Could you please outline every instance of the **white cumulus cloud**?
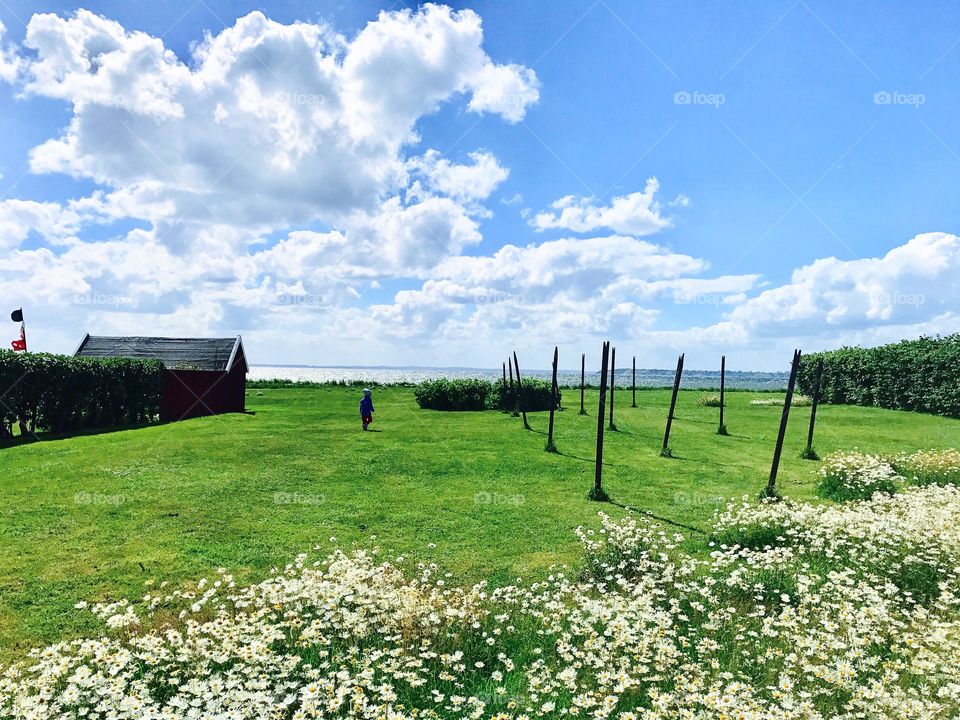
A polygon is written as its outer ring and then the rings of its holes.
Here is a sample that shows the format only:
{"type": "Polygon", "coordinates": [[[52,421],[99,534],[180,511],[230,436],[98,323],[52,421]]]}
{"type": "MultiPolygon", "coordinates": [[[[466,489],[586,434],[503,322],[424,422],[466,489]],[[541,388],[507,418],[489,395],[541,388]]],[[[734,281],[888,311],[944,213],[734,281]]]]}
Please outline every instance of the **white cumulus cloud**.
{"type": "Polygon", "coordinates": [[[11,199],[0,201],[0,249],[10,249],[18,247],[28,236],[30,232],[34,231],[48,240],[56,242],[75,233],[80,225],[80,216],[72,210],[65,209],[58,203],[11,199]]]}
{"type": "Polygon", "coordinates": [[[926,321],[946,312],[960,313],[960,237],[947,233],[925,233],[917,236],[883,256],[846,261],[833,258],[820,259],[793,272],[790,282],[763,292],[737,306],[729,315],[729,321],[756,334],[835,335],[845,329],[853,330],[884,324],[904,324],[926,321]]]}
{"type": "MultiPolygon", "coordinates": [[[[644,190],[613,198],[609,205],[598,205],[596,198],[588,197],[566,196],[552,203],[553,211],[537,213],[530,223],[536,230],[561,229],[584,233],[606,228],[618,233],[640,236],[650,235],[672,226],[672,219],[664,215],[662,204],[656,197],[660,185],[656,178],[649,178],[644,190]]],[[[670,205],[688,206],[689,200],[684,196],[680,196],[670,205]]]]}
{"type": "Polygon", "coordinates": [[[205,327],[250,328],[267,306],[292,323],[306,307],[288,304],[291,297],[306,298],[314,310],[358,299],[381,278],[426,278],[435,265],[482,241],[478,222],[490,213],[482,204],[509,174],[493,153],[480,149],[461,159],[447,158],[435,150],[414,152],[420,120],[445,104],[462,103],[466,110],[517,123],[538,96],[536,74],[524,66],[498,64],[484,51],[482,22],[475,12],[428,4],[417,9],[383,12],[349,38],[320,22],[283,24],[254,11],[192,45],[188,57],[179,57],[159,39],[83,9],[67,16],[39,12],[30,19],[21,51],[0,44],[0,78],[18,84],[23,95],[62,100],[71,110],[65,127],[30,151],[30,167],[34,173],[63,173],[93,181],[95,189],[85,197],[48,202],[19,199],[0,202],[0,247],[6,250],[0,289],[75,329],[94,322],[102,331],[146,326],[183,331],[202,316],[205,327]],[[88,240],[85,229],[127,221],[115,237],[88,240]],[[20,249],[33,232],[40,247],[20,249]]]}
{"type": "Polygon", "coordinates": [[[429,187],[449,196],[465,201],[486,199],[509,176],[509,170],[501,165],[493,154],[485,151],[474,151],[469,154],[470,164],[454,163],[443,157],[435,150],[430,150],[421,157],[412,159],[409,165],[412,170],[421,174],[429,187]]]}
{"type": "MultiPolygon", "coordinates": [[[[335,225],[357,211],[374,211],[386,196],[402,191],[409,181],[404,148],[417,140],[416,122],[443,104],[466,92],[469,106],[515,121],[537,97],[527,87],[536,80],[531,71],[514,65],[496,65],[483,50],[481,18],[469,10],[457,12],[443,6],[427,5],[417,11],[383,12],[350,40],[316,23],[280,24],[255,11],[196,46],[188,66],[157,38],[124,29],[120,24],[83,10],[68,18],[41,13],[31,18],[23,44],[35,54],[24,66],[25,92],[65,100],[73,104],[73,117],[61,135],[36,147],[30,157],[34,172],[63,172],[91,179],[129,199],[145,193],[143,214],[153,218],[163,209],[170,219],[272,229],[320,220],[335,225]]],[[[138,212],[129,202],[125,211],[138,212]]]]}
{"type": "Polygon", "coordinates": [[[13,82],[16,77],[21,64],[21,60],[15,49],[7,45],[4,41],[4,37],[6,30],[4,24],[0,21],[0,81],[13,82]]]}

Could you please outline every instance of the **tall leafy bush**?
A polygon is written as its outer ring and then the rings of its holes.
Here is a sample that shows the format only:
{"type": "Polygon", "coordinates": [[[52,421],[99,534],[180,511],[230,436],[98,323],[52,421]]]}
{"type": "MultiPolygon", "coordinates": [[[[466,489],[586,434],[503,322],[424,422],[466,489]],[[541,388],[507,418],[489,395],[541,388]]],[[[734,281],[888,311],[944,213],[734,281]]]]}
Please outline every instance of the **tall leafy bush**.
{"type": "MultiPolygon", "coordinates": [[[[551,383],[547,380],[533,378],[522,380],[522,390],[523,406],[526,411],[549,411],[551,401],[551,383]]],[[[517,404],[517,392],[516,385],[511,389],[509,383],[505,384],[502,379],[492,384],[492,391],[495,401],[491,407],[497,409],[502,409],[513,410],[517,404]]],[[[558,387],[557,394],[558,402],[562,400],[560,391],[558,387]]]]}
{"type": "Polygon", "coordinates": [[[414,392],[416,400],[421,408],[428,409],[451,411],[473,411],[490,409],[491,383],[482,380],[466,379],[450,380],[446,378],[422,382],[417,385],[414,392]]]}
{"type": "Polygon", "coordinates": [[[163,364],[158,360],[138,360],[122,358],[81,358],[43,353],[18,353],[2,350],[0,354],[0,437],[12,435],[15,426],[22,433],[46,431],[65,433],[86,429],[144,423],[154,419],[158,416],[163,382],[163,364]]]}
{"type": "MultiPolygon", "coordinates": [[[[419,383],[414,390],[415,397],[420,408],[449,411],[473,411],[503,409],[512,409],[516,406],[517,398],[516,386],[512,389],[500,379],[494,383],[477,379],[438,379],[419,383]]],[[[527,411],[550,410],[550,382],[538,379],[523,380],[523,405],[527,411]]]]}
{"type": "Polygon", "coordinates": [[[834,351],[807,355],[802,358],[798,378],[799,389],[804,393],[812,394],[817,360],[824,358],[824,372],[821,390],[823,403],[852,404],[931,413],[960,418],[960,333],[943,337],[927,337],[871,348],[847,347],[834,351]]]}

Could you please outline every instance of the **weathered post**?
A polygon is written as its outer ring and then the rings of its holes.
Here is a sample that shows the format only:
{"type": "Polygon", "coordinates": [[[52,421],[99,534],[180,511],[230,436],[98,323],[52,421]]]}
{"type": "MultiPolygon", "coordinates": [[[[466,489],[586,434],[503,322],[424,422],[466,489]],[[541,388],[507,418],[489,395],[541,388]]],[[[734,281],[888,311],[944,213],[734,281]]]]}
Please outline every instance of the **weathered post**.
{"type": "Polygon", "coordinates": [[[580,415],[586,415],[587,413],[585,409],[584,400],[585,371],[585,353],[582,353],[580,394],[580,415]]]}
{"type": "Polygon", "coordinates": [[[525,405],[523,401],[522,392],[523,394],[521,375],[516,353],[514,350],[513,357],[517,380],[517,401],[519,409],[523,419],[524,429],[531,430],[527,420],[525,405]]]}
{"type": "Polygon", "coordinates": [[[557,411],[563,411],[561,392],[560,394],[558,380],[554,378],[553,384],[553,388],[556,395],[556,401],[557,411]]]}
{"type": "Polygon", "coordinates": [[[821,393],[824,364],[824,358],[820,357],[817,364],[813,392],[811,407],[811,413],[806,447],[802,455],[803,459],[816,460],[820,458],[813,448],[813,441],[817,410],[821,393]]]}
{"type": "Polygon", "coordinates": [[[725,436],[729,434],[728,433],[724,420],[725,398],[725,355],[723,355],[721,359],[720,386],[719,424],[717,434],[725,436]]]}
{"type": "Polygon", "coordinates": [[[777,498],[776,481],[788,420],[801,354],[800,350],[795,350],[788,382],[787,392],[782,412],[780,425],[768,484],[763,495],[769,498],[777,498]]]}
{"type": "Polygon", "coordinates": [[[508,412],[507,378],[506,361],[502,365],[503,372],[502,379],[501,408],[501,412],[508,412]]]}
{"type": "Polygon", "coordinates": [[[514,381],[513,359],[508,356],[509,381],[510,383],[510,395],[513,400],[512,417],[519,417],[519,401],[518,396],[515,390],[514,381]]]}
{"type": "Polygon", "coordinates": [[[600,385],[598,417],[595,470],[595,481],[594,486],[588,495],[588,499],[599,501],[605,501],[609,499],[602,487],[602,472],[603,444],[605,413],[606,381],[607,375],[609,349],[609,341],[603,343],[600,379],[600,385]]]}
{"type": "Polygon", "coordinates": [[[636,358],[637,357],[633,356],[632,361],[632,403],[631,407],[635,408],[637,407],[636,400],[636,358]]]}
{"type": "Polygon", "coordinates": [[[617,430],[614,420],[614,402],[615,380],[615,348],[611,348],[610,357],[610,378],[609,382],[610,388],[609,428],[612,432],[617,430]]]}
{"type": "Polygon", "coordinates": [[[556,453],[557,449],[554,443],[554,417],[557,404],[557,389],[558,348],[555,345],[555,350],[553,358],[552,370],[551,400],[549,418],[548,437],[545,451],[556,453]]]}
{"type": "Polygon", "coordinates": [[[661,457],[672,457],[672,453],[669,446],[669,438],[673,421],[677,398],[682,375],[684,360],[684,354],[681,354],[678,359],[670,406],[668,414],[661,452],[661,457]]]}

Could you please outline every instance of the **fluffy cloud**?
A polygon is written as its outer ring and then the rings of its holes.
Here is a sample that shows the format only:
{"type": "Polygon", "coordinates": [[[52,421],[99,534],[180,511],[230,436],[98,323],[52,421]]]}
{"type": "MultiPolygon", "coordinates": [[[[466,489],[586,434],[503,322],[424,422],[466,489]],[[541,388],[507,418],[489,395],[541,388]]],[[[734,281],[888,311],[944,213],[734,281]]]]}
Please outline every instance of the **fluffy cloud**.
{"type": "Polygon", "coordinates": [[[80,224],[80,216],[72,210],[62,208],[58,203],[29,201],[14,199],[0,201],[0,249],[12,249],[18,247],[28,236],[32,230],[51,242],[57,242],[76,232],[80,224]]]}
{"type": "Polygon", "coordinates": [[[470,217],[463,207],[449,198],[430,196],[413,205],[403,205],[397,197],[386,200],[374,213],[360,213],[347,221],[348,231],[315,232],[309,231],[295,231],[271,249],[253,256],[254,262],[264,272],[283,279],[311,278],[315,281],[330,284],[354,278],[371,278],[397,276],[423,276],[441,260],[479,242],[482,238],[475,220],[470,217]]]}
{"type": "Polygon", "coordinates": [[[408,147],[418,142],[417,122],[447,102],[463,101],[468,111],[518,122],[538,96],[538,82],[532,69],[495,63],[484,51],[482,21],[473,11],[426,5],[416,11],[383,12],[350,39],[319,23],[280,24],[255,11],[192,47],[189,60],[180,59],[158,39],[82,9],[69,17],[37,13],[28,24],[22,57],[7,49],[0,53],[0,79],[20,82],[23,93],[69,102],[73,113],[60,135],[38,145],[29,156],[35,173],[64,173],[94,181],[99,187],[88,196],[60,203],[11,200],[0,203],[0,249],[15,250],[33,233],[44,246],[4,256],[0,289],[65,319],[64,308],[105,330],[146,324],[155,329],[191,326],[196,317],[231,328],[250,326],[249,308],[273,307],[293,322],[301,308],[283,304],[283,299],[309,298],[315,307],[357,298],[358,290],[386,277],[426,277],[435,264],[480,242],[479,219],[490,214],[481,204],[509,175],[492,153],[476,150],[461,164],[433,150],[412,158],[408,147]],[[81,242],[88,225],[132,221],[144,227],[107,240],[81,242]]]}
{"type": "Polygon", "coordinates": [[[6,29],[3,23],[0,21],[0,81],[13,82],[17,75],[20,65],[20,59],[13,48],[8,47],[4,42],[4,37],[6,29]]]}
{"type": "Polygon", "coordinates": [[[477,112],[487,112],[501,115],[510,122],[519,122],[525,115],[526,107],[539,99],[539,83],[533,70],[515,64],[503,66],[487,62],[479,69],[471,84],[472,96],[468,108],[477,112]]]}
{"type": "Polygon", "coordinates": [[[839,330],[858,330],[879,325],[901,325],[927,321],[943,313],[960,311],[960,237],[945,233],[928,233],[919,235],[881,257],[845,261],[834,258],[821,259],[794,271],[789,283],[763,292],[739,305],[729,315],[728,321],[754,334],[792,334],[801,336],[836,335],[839,330]]]}
{"type": "Polygon", "coordinates": [[[411,160],[408,167],[423,176],[428,186],[433,189],[462,201],[477,201],[486,199],[509,176],[509,170],[500,165],[496,157],[488,152],[476,151],[469,154],[471,164],[456,164],[443,157],[436,150],[432,150],[421,157],[411,160]]]}
{"type": "MultiPolygon", "coordinates": [[[[405,189],[409,176],[402,148],[417,140],[416,121],[459,94],[469,94],[468,108],[517,121],[537,96],[535,75],[524,67],[497,65],[483,52],[481,19],[471,11],[428,5],[417,11],[384,12],[350,40],[316,24],[282,25],[256,11],[196,46],[189,67],[158,39],[82,10],[68,20],[49,13],[32,17],[24,43],[36,56],[25,65],[25,92],[72,102],[73,118],[61,137],[47,141],[32,151],[31,164],[35,172],[64,172],[88,178],[124,194],[128,201],[145,198],[137,217],[167,212],[167,219],[271,229],[319,220],[337,226],[358,211],[374,211],[386,197],[405,189]]],[[[126,212],[139,212],[135,202],[128,202],[126,212]]]]}
{"type": "Polygon", "coordinates": [[[960,315],[960,237],[943,232],[919,235],[881,257],[846,261],[826,257],[796,270],[788,283],[755,293],[762,279],[756,274],[703,277],[709,266],[703,261],[636,238],[620,236],[558,240],[525,247],[505,246],[490,257],[456,257],[443,262],[419,289],[398,292],[392,303],[373,306],[363,322],[377,335],[445,347],[479,348],[534,345],[541,354],[557,342],[568,356],[583,349],[577,345],[604,337],[645,350],[645,364],[666,365],[672,353],[686,351],[696,366],[710,366],[720,353],[734,353],[739,368],[782,367],[794,345],[813,350],[857,343],[877,344],[925,333],[954,332],[960,315]],[[664,303],[695,305],[696,318],[723,311],[717,323],[676,329],[660,326],[664,303]]]}
{"type": "Polygon", "coordinates": [[[489,257],[456,257],[440,263],[435,274],[462,282],[491,284],[502,287],[562,288],[582,294],[601,292],[613,279],[631,277],[652,279],[657,278],[674,278],[703,271],[708,265],[702,260],[671,251],[659,245],[625,236],[611,236],[586,239],[562,239],[522,247],[506,245],[489,257]]]}
{"type": "MultiPolygon", "coordinates": [[[[575,232],[590,232],[606,228],[618,233],[640,236],[651,235],[672,225],[672,219],[663,215],[663,206],[655,197],[660,185],[656,178],[649,178],[643,192],[636,192],[623,196],[614,197],[609,206],[597,206],[595,198],[587,197],[565,196],[551,204],[555,212],[542,212],[535,215],[530,225],[539,231],[550,229],[563,229],[575,232]]],[[[688,205],[689,201],[683,195],[671,204],[688,205]]]]}
{"type": "Polygon", "coordinates": [[[420,289],[400,291],[392,304],[372,306],[371,313],[381,333],[402,337],[442,338],[449,342],[497,342],[511,336],[534,338],[607,334],[619,337],[632,337],[651,329],[658,316],[657,302],[709,291],[720,296],[752,289],[758,278],[752,275],[705,279],[688,277],[706,271],[707,262],[630,236],[609,236],[584,239],[562,239],[522,247],[506,245],[489,257],[454,257],[440,263],[420,289]]]}
{"type": "Polygon", "coordinates": [[[955,332],[960,318],[960,296],[957,278],[960,270],[960,237],[946,233],[922,233],[880,257],[844,261],[833,258],[819,259],[793,272],[790,281],[747,298],[739,294],[727,296],[731,307],[722,320],[711,325],[689,327],[683,330],[656,330],[649,335],[651,341],[662,347],[717,353],[734,349],[741,358],[739,368],[774,367],[784,369],[793,347],[811,351],[858,344],[870,346],[928,334],[955,332]]]}

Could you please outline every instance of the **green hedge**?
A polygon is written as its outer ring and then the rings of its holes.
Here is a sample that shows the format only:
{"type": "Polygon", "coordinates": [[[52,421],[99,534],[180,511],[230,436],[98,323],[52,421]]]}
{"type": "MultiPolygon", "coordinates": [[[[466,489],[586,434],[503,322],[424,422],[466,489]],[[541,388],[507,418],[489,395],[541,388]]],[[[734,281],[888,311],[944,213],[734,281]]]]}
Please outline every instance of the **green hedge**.
{"type": "Polygon", "coordinates": [[[488,381],[469,379],[452,380],[444,379],[438,379],[419,383],[414,390],[416,400],[420,408],[449,411],[475,411],[489,409],[489,405],[492,385],[488,381]]]}
{"type": "Polygon", "coordinates": [[[816,364],[819,358],[824,358],[824,376],[822,386],[822,400],[828,403],[862,405],[929,413],[960,418],[960,333],[942,337],[927,337],[871,348],[847,347],[834,351],[807,355],[802,358],[797,381],[802,393],[812,394],[816,364]]]}
{"type": "MultiPolygon", "coordinates": [[[[509,383],[505,386],[502,380],[492,383],[488,381],[476,379],[439,379],[419,383],[414,390],[416,401],[421,408],[428,409],[450,411],[511,410],[516,406],[516,389],[511,390],[509,383]]],[[[528,411],[550,410],[550,382],[544,380],[534,379],[523,381],[523,390],[524,409],[528,411]]],[[[560,397],[558,389],[558,401],[560,397]]]]}
{"type": "Polygon", "coordinates": [[[155,420],[158,415],[163,383],[163,364],[158,360],[137,360],[121,358],[81,358],[43,353],[17,353],[0,349],[0,437],[10,437],[16,425],[22,434],[45,431],[65,433],[86,429],[138,424],[155,420]]]}
{"type": "MultiPolygon", "coordinates": [[[[522,384],[523,388],[523,408],[527,411],[549,411],[551,402],[551,384],[548,380],[536,379],[525,379],[522,384]]],[[[492,409],[500,409],[513,410],[517,404],[517,393],[516,386],[511,389],[509,382],[505,385],[501,379],[492,385],[493,400],[492,409]]],[[[562,404],[562,393],[558,387],[557,393],[558,403],[562,404]]]]}

